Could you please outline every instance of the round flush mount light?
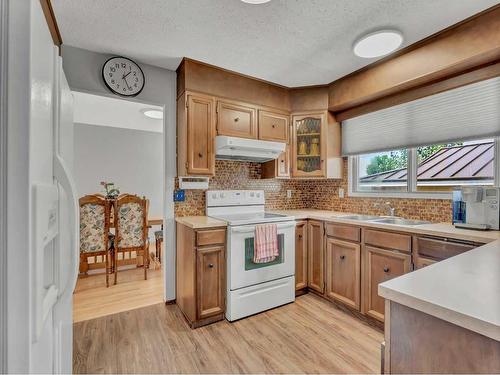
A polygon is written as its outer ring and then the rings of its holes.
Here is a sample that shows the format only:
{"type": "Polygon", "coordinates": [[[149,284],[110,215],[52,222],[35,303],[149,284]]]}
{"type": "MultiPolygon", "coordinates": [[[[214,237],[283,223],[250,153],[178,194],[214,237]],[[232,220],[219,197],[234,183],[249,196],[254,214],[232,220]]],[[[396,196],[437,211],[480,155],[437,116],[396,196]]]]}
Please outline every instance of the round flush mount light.
{"type": "Polygon", "coordinates": [[[403,39],[402,33],[396,30],[388,29],[373,32],[365,35],[358,39],[353,46],[353,50],[356,55],[363,58],[372,58],[386,55],[394,51],[401,46],[403,39]]]}
{"type": "Polygon", "coordinates": [[[163,111],[151,108],[146,108],[141,110],[141,112],[147,117],[153,119],[163,119],[163,111]]]}
{"type": "Polygon", "coordinates": [[[263,4],[272,1],[270,0],[241,0],[242,2],[250,4],[255,4],[255,5],[259,4],[263,4]]]}

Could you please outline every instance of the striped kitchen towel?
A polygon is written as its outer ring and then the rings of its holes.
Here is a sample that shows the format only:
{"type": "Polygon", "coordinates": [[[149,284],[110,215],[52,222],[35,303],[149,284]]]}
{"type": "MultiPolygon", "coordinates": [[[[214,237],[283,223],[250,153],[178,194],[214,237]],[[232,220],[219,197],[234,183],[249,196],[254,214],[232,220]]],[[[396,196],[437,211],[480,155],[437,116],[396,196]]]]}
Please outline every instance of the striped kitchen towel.
{"type": "Polygon", "coordinates": [[[277,224],[261,224],[256,226],[255,240],[254,249],[254,254],[253,263],[267,263],[273,261],[279,254],[278,244],[277,229],[277,224]]]}

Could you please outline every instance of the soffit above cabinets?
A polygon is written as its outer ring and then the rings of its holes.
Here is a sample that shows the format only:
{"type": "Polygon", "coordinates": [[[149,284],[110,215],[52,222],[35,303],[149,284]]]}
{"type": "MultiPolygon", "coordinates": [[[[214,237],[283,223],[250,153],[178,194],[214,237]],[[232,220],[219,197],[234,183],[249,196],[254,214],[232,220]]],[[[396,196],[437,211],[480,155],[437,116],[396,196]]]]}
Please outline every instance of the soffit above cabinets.
{"type": "Polygon", "coordinates": [[[405,35],[404,47],[437,32],[496,4],[498,0],[431,0],[409,1],[385,0],[312,0],[306,1],[274,0],[262,5],[250,5],[237,0],[105,0],[51,0],[65,44],[95,51],[127,56],[143,62],[175,70],[184,56],[247,75],[290,87],[324,84],[336,80],[377,60],[356,57],[352,51],[352,44],[360,35],[374,28],[390,26],[401,30],[405,35]]]}

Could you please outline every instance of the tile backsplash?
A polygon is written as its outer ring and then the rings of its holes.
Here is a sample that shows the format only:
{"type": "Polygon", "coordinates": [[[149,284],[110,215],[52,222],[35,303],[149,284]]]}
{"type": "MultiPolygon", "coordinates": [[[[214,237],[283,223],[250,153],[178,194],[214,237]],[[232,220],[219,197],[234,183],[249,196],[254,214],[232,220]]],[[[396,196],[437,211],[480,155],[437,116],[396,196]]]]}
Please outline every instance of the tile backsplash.
{"type": "MultiPolygon", "coordinates": [[[[266,209],[299,209],[308,208],[347,212],[386,215],[386,209],[373,207],[375,202],[390,202],[392,206],[396,208],[396,215],[406,218],[428,220],[434,222],[447,222],[451,221],[452,207],[451,200],[367,198],[348,197],[347,174],[347,161],[344,159],[344,178],[340,180],[261,179],[261,167],[259,163],[226,161],[216,160],[215,176],[210,179],[209,189],[214,190],[245,189],[264,190],[266,197],[266,209]],[[338,188],[344,188],[345,198],[338,198],[338,188]],[[292,190],[292,197],[287,199],[287,190],[292,190]]],[[[185,202],[176,202],[175,207],[176,216],[205,215],[205,192],[200,190],[187,190],[185,202]]]]}
{"type": "MultiPolygon", "coordinates": [[[[209,187],[210,190],[237,190],[241,189],[256,190],[264,190],[266,199],[266,208],[271,209],[287,209],[308,208],[308,201],[309,197],[306,191],[302,190],[303,181],[286,179],[261,179],[261,164],[257,163],[216,160],[215,169],[215,176],[210,178],[209,187]],[[287,199],[287,190],[292,190],[292,197],[287,199]]],[[[199,190],[186,190],[185,195],[185,202],[177,202],[175,205],[175,212],[176,216],[205,215],[205,191],[199,190]]]]}

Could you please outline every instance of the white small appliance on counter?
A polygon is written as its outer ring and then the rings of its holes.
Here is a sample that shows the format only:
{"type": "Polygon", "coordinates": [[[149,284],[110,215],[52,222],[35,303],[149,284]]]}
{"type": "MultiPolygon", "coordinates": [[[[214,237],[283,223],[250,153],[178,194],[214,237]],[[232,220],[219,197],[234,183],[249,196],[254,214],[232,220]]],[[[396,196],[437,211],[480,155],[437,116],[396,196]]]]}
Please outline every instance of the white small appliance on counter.
{"type": "Polygon", "coordinates": [[[461,198],[465,205],[465,221],[461,223],[459,222],[453,224],[457,227],[469,229],[486,230],[500,230],[500,187],[478,186],[472,187],[461,187],[461,198]]]}
{"type": "Polygon", "coordinates": [[[222,191],[206,191],[206,201],[207,215],[228,222],[227,239],[227,296],[226,319],[232,321],[295,301],[295,217],[264,212],[265,199],[263,190],[222,190],[222,191]],[[277,228],[279,256],[271,262],[258,264],[253,262],[255,234],[256,224],[275,223],[277,228]]]}

